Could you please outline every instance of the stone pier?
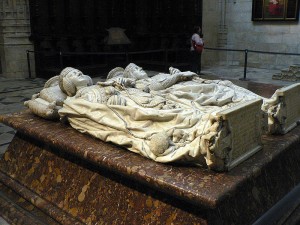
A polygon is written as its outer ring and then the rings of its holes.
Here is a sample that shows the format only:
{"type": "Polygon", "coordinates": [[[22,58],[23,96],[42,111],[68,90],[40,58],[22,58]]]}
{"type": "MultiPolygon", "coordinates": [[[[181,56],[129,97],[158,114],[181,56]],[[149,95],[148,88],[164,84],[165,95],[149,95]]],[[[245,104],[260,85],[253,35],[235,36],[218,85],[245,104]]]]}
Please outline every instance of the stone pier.
{"type": "MultiPolygon", "coordinates": [[[[4,0],[0,2],[0,56],[1,60],[0,71],[0,75],[9,78],[21,78],[28,77],[28,71],[26,50],[33,50],[33,43],[29,42],[30,30],[30,23],[29,4],[29,0],[4,0]]],[[[33,55],[31,55],[31,64],[33,64],[33,55]]],[[[32,71],[34,66],[35,65],[31,65],[32,71]]]]}

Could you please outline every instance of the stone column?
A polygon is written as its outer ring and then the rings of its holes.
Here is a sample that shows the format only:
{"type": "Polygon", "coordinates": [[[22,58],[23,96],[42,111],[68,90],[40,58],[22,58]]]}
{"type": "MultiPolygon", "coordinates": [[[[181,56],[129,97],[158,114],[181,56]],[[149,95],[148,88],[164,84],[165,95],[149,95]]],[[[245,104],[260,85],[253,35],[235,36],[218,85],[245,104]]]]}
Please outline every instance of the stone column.
{"type": "Polygon", "coordinates": [[[228,33],[226,17],[227,0],[219,0],[219,11],[220,15],[218,31],[218,38],[217,47],[225,47],[227,44],[227,31],[228,33]]]}
{"type": "MultiPolygon", "coordinates": [[[[29,75],[27,64],[26,50],[33,50],[33,43],[29,42],[30,30],[29,0],[1,0],[0,3],[0,59],[1,57],[0,75],[9,78],[19,78],[28,77],[29,75]]],[[[31,54],[31,61],[33,61],[33,54],[31,54]]],[[[34,65],[31,65],[31,70],[34,69],[34,65]]]]}

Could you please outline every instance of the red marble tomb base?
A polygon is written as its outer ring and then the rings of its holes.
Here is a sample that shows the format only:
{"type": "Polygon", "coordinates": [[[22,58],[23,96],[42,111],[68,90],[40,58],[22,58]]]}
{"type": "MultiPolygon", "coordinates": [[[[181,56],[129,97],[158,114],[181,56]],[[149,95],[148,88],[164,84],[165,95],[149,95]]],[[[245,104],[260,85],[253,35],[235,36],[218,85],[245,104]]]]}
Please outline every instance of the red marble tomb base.
{"type": "Polygon", "coordinates": [[[23,224],[169,224],[251,224],[291,190],[300,180],[299,166],[300,162],[300,127],[297,127],[287,134],[280,136],[263,136],[264,149],[230,171],[225,173],[217,173],[201,167],[160,164],[145,158],[109,143],[105,143],[90,136],[80,133],[69,126],[58,122],[48,121],[33,115],[28,110],[15,114],[0,116],[0,121],[12,127],[18,131],[0,162],[0,215],[9,222],[23,224]]]}

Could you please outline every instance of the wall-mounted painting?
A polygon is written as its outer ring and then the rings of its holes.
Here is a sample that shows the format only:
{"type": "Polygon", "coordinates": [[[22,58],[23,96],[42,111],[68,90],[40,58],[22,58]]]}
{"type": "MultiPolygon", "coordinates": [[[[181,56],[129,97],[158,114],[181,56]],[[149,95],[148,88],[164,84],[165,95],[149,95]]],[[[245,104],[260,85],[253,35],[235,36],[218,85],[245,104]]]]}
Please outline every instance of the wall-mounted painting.
{"type": "Polygon", "coordinates": [[[290,20],[294,21],[298,20],[299,16],[299,0],[253,0],[252,9],[252,20],[254,21],[279,20],[290,20]]]}

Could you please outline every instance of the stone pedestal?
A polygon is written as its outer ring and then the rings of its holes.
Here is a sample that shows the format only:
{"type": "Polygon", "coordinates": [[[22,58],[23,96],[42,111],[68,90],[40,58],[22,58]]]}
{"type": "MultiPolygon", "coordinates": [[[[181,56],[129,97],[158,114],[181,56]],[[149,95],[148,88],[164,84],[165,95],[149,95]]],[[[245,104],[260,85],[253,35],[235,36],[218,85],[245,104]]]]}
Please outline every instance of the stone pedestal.
{"type": "Polygon", "coordinates": [[[282,69],[280,73],[274,74],[272,78],[276,80],[294,81],[299,81],[300,79],[300,64],[294,64],[288,67],[290,68],[287,69],[282,69]]]}
{"type": "Polygon", "coordinates": [[[114,145],[100,141],[77,131],[67,125],[38,118],[27,111],[16,114],[1,116],[0,121],[16,129],[17,133],[0,162],[0,213],[6,220],[26,224],[80,224],[84,223],[89,224],[103,223],[116,224],[251,224],[293,188],[300,180],[299,166],[300,160],[299,142],[300,138],[300,126],[283,136],[263,136],[264,149],[259,152],[227,173],[218,173],[210,171],[205,168],[157,163],[114,145]]]}
{"type": "MultiPolygon", "coordinates": [[[[2,76],[9,78],[19,78],[28,77],[29,73],[28,71],[26,50],[33,50],[33,44],[29,41],[30,31],[30,21],[28,1],[26,0],[15,1],[11,0],[0,2],[0,47],[1,69],[2,76]]],[[[34,58],[32,53],[30,58],[31,62],[32,75],[34,76],[34,58]]]]}

